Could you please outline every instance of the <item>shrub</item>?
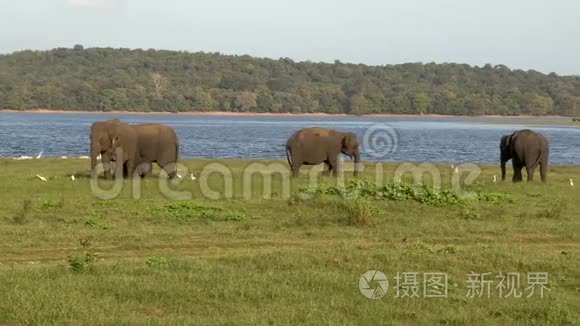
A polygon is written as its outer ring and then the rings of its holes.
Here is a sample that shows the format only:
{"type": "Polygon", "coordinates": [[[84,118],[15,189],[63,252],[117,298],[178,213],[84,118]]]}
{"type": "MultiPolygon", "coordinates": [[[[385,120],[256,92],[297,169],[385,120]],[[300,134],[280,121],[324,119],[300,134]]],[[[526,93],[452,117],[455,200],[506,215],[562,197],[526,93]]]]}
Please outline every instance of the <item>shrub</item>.
{"type": "Polygon", "coordinates": [[[45,209],[57,207],[57,203],[51,200],[46,200],[42,202],[41,207],[43,209],[45,209]]]}
{"type": "Polygon", "coordinates": [[[98,257],[96,254],[87,252],[87,253],[78,254],[74,254],[67,257],[68,266],[72,271],[76,272],[80,272],[88,269],[92,267],[94,263],[98,262],[98,257]]]}
{"type": "Polygon", "coordinates": [[[458,249],[453,245],[449,245],[439,249],[438,251],[439,253],[450,254],[454,254],[458,252],[458,249]]]}
{"type": "Polygon", "coordinates": [[[93,267],[93,266],[99,259],[97,253],[96,253],[89,249],[91,243],[86,239],[80,239],[80,243],[83,249],[82,252],[76,253],[68,256],[67,259],[68,264],[68,268],[75,272],[79,272],[87,270],[93,267]]]}
{"type": "Polygon", "coordinates": [[[160,269],[167,269],[172,264],[172,260],[171,258],[166,256],[156,255],[157,256],[152,256],[147,259],[145,263],[147,266],[160,269]]]}
{"type": "Polygon", "coordinates": [[[47,200],[43,201],[41,205],[41,209],[61,208],[64,206],[64,197],[62,197],[58,202],[51,200],[47,200]]]}
{"type": "Polygon", "coordinates": [[[479,219],[480,217],[480,213],[475,210],[471,208],[466,208],[460,212],[460,216],[462,219],[471,220],[479,219]]]}
{"type": "Polygon", "coordinates": [[[228,210],[220,207],[199,205],[189,202],[181,201],[179,202],[172,202],[162,207],[154,208],[152,211],[153,214],[177,222],[183,222],[197,220],[226,221],[240,221],[248,219],[244,212],[228,210]]]}
{"type": "Polygon", "coordinates": [[[102,229],[105,230],[110,228],[110,225],[96,217],[90,216],[90,218],[89,216],[85,222],[85,225],[91,227],[97,227],[102,229]]]}
{"type": "Polygon", "coordinates": [[[371,222],[372,216],[376,213],[370,202],[366,200],[357,199],[355,200],[351,200],[344,203],[343,207],[347,213],[348,218],[347,222],[349,225],[362,226],[367,226],[372,224],[371,222]]]}
{"type": "Polygon", "coordinates": [[[12,220],[15,224],[22,225],[26,223],[27,223],[27,219],[31,211],[32,207],[32,201],[28,199],[24,200],[23,200],[21,209],[20,210],[15,216],[13,216],[12,220]]]}
{"type": "Polygon", "coordinates": [[[493,193],[478,193],[477,196],[477,200],[483,202],[500,203],[504,202],[513,203],[513,199],[510,194],[502,193],[495,193],[491,192],[493,193]]]}
{"type": "Polygon", "coordinates": [[[538,213],[537,212],[537,217],[540,218],[554,219],[558,219],[562,218],[562,215],[566,208],[566,205],[560,199],[556,199],[549,204],[549,207],[538,213]]]}
{"type": "Polygon", "coordinates": [[[297,189],[296,198],[310,198],[314,195],[321,194],[326,195],[337,196],[345,199],[366,198],[378,200],[385,200],[400,201],[413,200],[426,205],[439,207],[458,206],[464,206],[471,200],[497,203],[507,201],[512,202],[511,195],[499,193],[475,193],[468,196],[461,197],[456,193],[450,190],[444,189],[440,190],[426,185],[416,185],[405,183],[392,183],[381,185],[362,180],[351,180],[344,186],[334,186],[320,185],[316,187],[311,186],[297,189]]]}

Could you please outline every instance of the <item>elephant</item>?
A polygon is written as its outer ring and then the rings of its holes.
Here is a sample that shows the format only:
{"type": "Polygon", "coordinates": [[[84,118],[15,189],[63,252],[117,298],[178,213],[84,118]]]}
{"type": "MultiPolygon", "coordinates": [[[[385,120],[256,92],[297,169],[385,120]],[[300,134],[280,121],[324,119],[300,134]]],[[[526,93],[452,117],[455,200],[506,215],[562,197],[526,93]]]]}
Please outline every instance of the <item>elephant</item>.
{"type": "Polygon", "coordinates": [[[513,182],[518,182],[522,181],[522,174],[521,170],[525,166],[527,173],[527,181],[533,180],[535,170],[539,164],[542,183],[546,183],[549,157],[549,144],[547,140],[543,135],[528,129],[513,132],[511,135],[503,135],[500,142],[500,155],[502,180],[505,180],[506,174],[506,162],[511,159],[514,171],[513,182]]]}
{"type": "MultiPolygon", "coordinates": [[[[170,127],[153,123],[137,125],[128,125],[122,124],[120,120],[116,119],[102,122],[97,122],[92,125],[91,130],[91,168],[94,174],[97,163],[97,158],[100,153],[105,170],[105,177],[110,176],[112,156],[111,155],[115,152],[111,150],[114,133],[120,131],[119,126],[127,126],[133,129],[137,135],[136,156],[131,162],[134,167],[136,163],[155,162],[171,177],[176,176],[176,165],[178,157],[178,140],[175,131],[170,127]]],[[[127,167],[127,161],[120,165],[127,167]]],[[[144,174],[150,174],[150,167],[147,172],[144,174]]],[[[129,146],[123,143],[122,146],[129,146]]]]}
{"type": "Polygon", "coordinates": [[[358,167],[360,160],[360,152],[358,140],[356,134],[350,132],[346,133],[324,128],[315,127],[313,128],[305,128],[298,131],[289,138],[286,145],[286,153],[291,172],[293,176],[298,176],[302,165],[315,165],[325,163],[329,173],[334,173],[335,177],[339,171],[338,162],[338,157],[341,152],[353,159],[355,163],[354,176],[358,176],[358,167]]]}

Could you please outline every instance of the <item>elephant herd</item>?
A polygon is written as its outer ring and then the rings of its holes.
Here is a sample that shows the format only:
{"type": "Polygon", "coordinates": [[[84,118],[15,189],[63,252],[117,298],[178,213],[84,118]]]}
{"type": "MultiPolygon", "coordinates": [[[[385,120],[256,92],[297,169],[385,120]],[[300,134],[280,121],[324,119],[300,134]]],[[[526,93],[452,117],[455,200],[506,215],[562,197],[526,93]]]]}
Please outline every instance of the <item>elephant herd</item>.
{"type": "MultiPolygon", "coordinates": [[[[138,176],[143,177],[151,173],[152,163],[157,163],[171,178],[177,175],[176,165],[178,158],[179,147],[177,135],[171,127],[153,123],[136,125],[125,124],[117,119],[100,122],[96,122],[91,126],[90,139],[90,149],[91,169],[95,174],[98,156],[102,159],[105,177],[116,176],[138,176]]],[[[302,165],[316,165],[324,163],[328,173],[338,174],[339,170],[338,158],[341,153],[353,159],[355,164],[354,175],[359,175],[360,149],[357,135],[351,132],[341,132],[330,129],[314,127],[301,129],[292,135],[286,143],[286,156],[293,176],[298,176],[302,165]]],[[[514,171],[513,182],[522,181],[522,168],[526,168],[528,181],[532,181],[537,167],[539,166],[542,182],[546,182],[549,154],[549,144],[544,136],[526,128],[500,138],[500,154],[502,181],[506,178],[506,163],[511,159],[514,171]]]]}

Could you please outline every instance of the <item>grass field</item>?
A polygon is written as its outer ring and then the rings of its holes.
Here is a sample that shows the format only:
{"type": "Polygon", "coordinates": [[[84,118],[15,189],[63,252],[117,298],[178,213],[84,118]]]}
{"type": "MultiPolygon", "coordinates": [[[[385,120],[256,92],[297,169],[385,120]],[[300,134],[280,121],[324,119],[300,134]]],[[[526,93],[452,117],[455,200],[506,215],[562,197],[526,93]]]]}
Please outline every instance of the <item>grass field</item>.
{"type": "MultiPolygon", "coordinates": [[[[191,200],[171,201],[160,194],[157,177],[143,180],[140,200],[133,199],[129,180],[118,198],[104,201],[93,196],[86,176],[89,161],[50,159],[22,161],[0,160],[0,202],[0,324],[114,325],[175,324],[203,325],[208,324],[420,324],[491,325],[514,324],[578,324],[580,306],[580,167],[551,166],[548,185],[492,181],[500,167],[482,166],[482,173],[471,185],[463,186],[463,195],[426,193],[410,194],[408,188],[369,189],[369,184],[359,181],[348,191],[333,186],[334,179],[323,177],[324,187],[308,187],[306,176],[293,181],[290,198],[284,198],[281,177],[274,177],[272,198],[263,198],[260,179],[255,177],[249,201],[243,197],[242,172],[251,161],[217,161],[232,170],[233,199],[210,200],[203,197],[199,172],[212,161],[192,160],[183,163],[199,177],[194,182],[187,174],[175,188],[192,192],[191,200]],[[378,270],[387,275],[389,286],[386,295],[373,301],[360,294],[359,279],[367,270],[378,270]],[[423,273],[446,273],[448,297],[426,298],[423,291],[423,273]],[[497,286],[499,273],[521,273],[521,298],[500,298],[497,286]],[[396,273],[418,272],[419,297],[397,297],[396,273]],[[491,273],[490,297],[469,297],[468,273],[491,273]],[[527,298],[528,273],[548,272],[548,291],[527,298]],[[578,180],[577,186],[570,186],[570,179],[578,180]],[[44,183],[35,174],[48,178],[44,183]]],[[[453,173],[448,165],[439,165],[444,189],[450,186],[453,173]]],[[[397,164],[384,165],[384,182],[391,185],[397,164]]],[[[360,180],[374,180],[376,166],[368,163],[360,180]]],[[[218,176],[209,176],[209,184],[214,190],[225,189],[218,176]]],[[[371,281],[370,286],[375,289],[379,283],[371,281]]]]}

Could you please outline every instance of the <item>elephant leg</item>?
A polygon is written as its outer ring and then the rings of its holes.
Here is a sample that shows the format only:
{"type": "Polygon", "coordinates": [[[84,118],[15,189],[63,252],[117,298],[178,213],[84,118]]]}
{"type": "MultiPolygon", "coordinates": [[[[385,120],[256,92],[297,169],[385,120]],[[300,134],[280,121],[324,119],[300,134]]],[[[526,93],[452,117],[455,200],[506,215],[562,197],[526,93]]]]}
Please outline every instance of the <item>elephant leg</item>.
{"type": "Polygon", "coordinates": [[[121,178],[121,180],[124,176],[125,163],[124,163],[120,161],[115,161],[115,165],[114,166],[115,170],[114,177],[116,179],[121,178]]]}
{"type": "Polygon", "coordinates": [[[163,168],[167,174],[168,174],[169,178],[174,178],[177,174],[177,172],[175,164],[169,164],[163,168]]]}
{"type": "Polygon", "coordinates": [[[114,164],[114,162],[110,162],[102,162],[103,167],[104,171],[104,177],[105,179],[109,179],[112,177],[112,173],[115,169],[116,168],[114,164]]]}
{"type": "Polygon", "coordinates": [[[295,150],[291,155],[289,160],[290,170],[293,177],[298,177],[299,175],[300,169],[303,164],[303,160],[301,156],[300,151],[295,150]]]}
{"type": "Polygon", "coordinates": [[[126,166],[127,177],[130,178],[134,178],[135,176],[135,161],[132,159],[131,159],[127,161],[126,166]]]}
{"type": "Polygon", "coordinates": [[[151,175],[152,171],[152,164],[147,162],[148,163],[143,163],[138,167],[140,176],[143,177],[147,177],[151,175]]]}
{"type": "Polygon", "coordinates": [[[135,177],[138,177],[143,178],[147,172],[147,163],[142,163],[135,166],[135,173],[134,171],[135,177]]]}
{"type": "Polygon", "coordinates": [[[329,162],[330,161],[325,161],[324,164],[324,168],[322,174],[324,176],[329,176],[331,172],[331,168],[329,162]]]}
{"type": "Polygon", "coordinates": [[[292,168],[291,169],[293,178],[294,177],[298,177],[300,173],[301,165],[302,167],[302,162],[300,161],[294,161],[292,168]]]}
{"type": "Polygon", "coordinates": [[[337,177],[339,172],[338,163],[338,158],[336,157],[334,158],[330,158],[328,161],[329,168],[332,174],[336,177],[337,177]]]}
{"type": "Polygon", "coordinates": [[[103,166],[104,172],[104,177],[105,179],[109,179],[111,178],[111,174],[115,167],[113,165],[110,154],[106,152],[102,153],[101,154],[101,161],[103,166]]]}
{"type": "Polygon", "coordinates": [[[547,179],[547,168],[548,170],[547,160],[542,160],[540,163],[540,169],[541,181],[544,183],[546,183],[547,179]]]}
{"type": "Polygon", "coordinates": [[[535,171],[536,167],[530,167],[526,166],[527,176],[527,182],[529,182],[533,181],[535,171]]]}
{"type": "Polygon", "coordinates": [[[522,166],[518,164],[513,164],[514,175],[513,176],[513,182],[521,182],[522,180],[522,166]]]}
{"type": "Polygon", "coordinates": [[[123,178],[127,178],[130,177],[130,172],[129,174],[127,164],[126,162],[123,166],[123,178]]]}
{"type": "Polygon", "coordinates": [[[110,161],[109,166],[106,170],[105,177],[106,178],[113,178],[115,174],[116,168],[116,161],[110,161]]]}
{"type": "Polygon", "coordinates": [[[172,162],[161,160],[162,161],[158,161],[157,163],[161,169],[163,169],[167,174],[169,178],[174,178],[177,174],[177,164],[176,166],[175,162],[172,162]]]}

